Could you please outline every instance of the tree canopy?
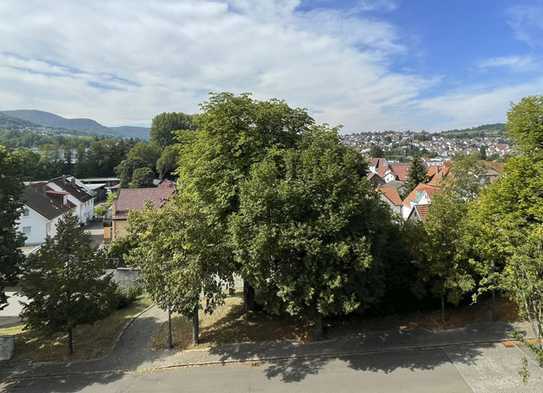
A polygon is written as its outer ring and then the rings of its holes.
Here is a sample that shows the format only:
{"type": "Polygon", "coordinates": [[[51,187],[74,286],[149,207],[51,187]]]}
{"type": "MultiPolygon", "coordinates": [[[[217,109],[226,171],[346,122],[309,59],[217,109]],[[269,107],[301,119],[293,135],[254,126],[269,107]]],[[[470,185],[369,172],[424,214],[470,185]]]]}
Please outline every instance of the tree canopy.
{"type": "Polygon", "coordinates": [[[18,248],[24,245],[24,237],[17,230],[16,222],[22,212],[23,202],[21,198],[24,186],[22,180],[22,175],[21,170],[22,164],[18,155],[10,153],[4,146],[0,145],[0,253],[0,311],[7,303],[7,299],[4,291],[4,287],[15,280],[19,266],[23,260],[23,256],[21,252],[18,248]]]}
{"type": "Polygon", "coordinates": [[[171,113],[161,113],[153,118],[150,133],[150,141],[163,148],[164,148],[175,143],[175,132],[182,130],[195,130],[194,120],[194,116],[179,112],[173,112],[171,113]]]}
{"type": "Polygon", "coordinates": [[[61,331],[68,333],[68,344],[70,353],[73,353],[72,330],[79,324],[90,323],[107,316],[114,306],[116,298],[115,293],[116,286],[112,282],[110,276],[104,275],[106,261],[102,254],[93,250],[89,237],[80,226],[77,217],[69,213],[59,220],[57,227],[57,235],[53,238],[47,238],[45,243],[38,251],[27,258],[23,266],[20,284],[23,294],[30,299],[24,306],[21,316],[26,323],[25,328],[49,334],[61,331]]]}
{"type": "Polygon", "coordinates": [[[316,321],[318,328],[320,317],[348,313],[366,308],[378,301],[384,290],[380,277],[381,262],[380,246],[383,224],[387,219],[387,214],[366,178],[367,167],[363,157],[341,143],[337,133],[324,127],[315,127],[303,134],[299,148],[274,148],[269,150],[263,160],[252,167],[248,180],[241,184],[239,212],[233,215],[231,228],[236,258],[241,266],[241,274],[253,284],[268,308],[277,311],[282,308],[292,315],[316,321]]]}

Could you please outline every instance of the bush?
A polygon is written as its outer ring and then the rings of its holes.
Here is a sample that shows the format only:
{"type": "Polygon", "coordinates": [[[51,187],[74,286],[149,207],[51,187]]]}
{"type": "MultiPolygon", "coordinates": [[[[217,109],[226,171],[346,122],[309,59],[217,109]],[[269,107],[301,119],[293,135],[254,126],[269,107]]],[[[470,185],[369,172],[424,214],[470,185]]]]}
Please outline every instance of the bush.
{"type": "Polygon", "coordinates": [[[141,287],[137,286],[136,287],[124,288],[117,288],[116,293],[116,308],[119,310],[127,307],[131,305],[142,293],[141,287]]]}

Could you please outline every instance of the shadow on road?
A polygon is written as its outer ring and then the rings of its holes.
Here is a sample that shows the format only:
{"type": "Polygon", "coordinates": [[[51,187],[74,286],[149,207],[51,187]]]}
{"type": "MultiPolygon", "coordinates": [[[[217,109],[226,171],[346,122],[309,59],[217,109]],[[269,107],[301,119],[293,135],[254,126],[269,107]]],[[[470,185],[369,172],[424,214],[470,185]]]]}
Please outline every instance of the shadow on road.
{"type": "Polygon", "coordinates": [[[235,360],[248,361],[258,358],[272,359],[264,362],[265,371],[268,378],[279,378],[286,383],[303,381],[308,375],[315,375],[330,362],[339,360],[344,362],[354,370],[388,373],[401,369],[414,371],[421,370],[430,370],[451,362],[440,346],[460,344],[473,341],[481,343],[474,345],[464,345],[455,361],[473,366],[478,357],[482,356],[482,350],[486,345],[482,341],[494,341],[509,338],[513,327],[505,322],[490,327],[478,326],[440,332],[414,331],[409,333],[399,332],[371,332],[350,337],[322,342],[303,344],[292,342],[272,342],[256,344],[237,344],[212,347],[210,353],[217,356],[224,362],[235,360]],[[433,346],[427,349],[414,347],[426,345],[433,346]]]}

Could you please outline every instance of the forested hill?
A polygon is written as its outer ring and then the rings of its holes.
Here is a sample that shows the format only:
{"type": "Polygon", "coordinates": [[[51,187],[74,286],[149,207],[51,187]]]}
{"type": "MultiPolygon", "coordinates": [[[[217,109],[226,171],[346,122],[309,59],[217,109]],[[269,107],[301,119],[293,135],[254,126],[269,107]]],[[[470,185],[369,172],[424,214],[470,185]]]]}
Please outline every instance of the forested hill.
{"type": "Polygon", "coordinates": [[[73,134],[105,135],[109,136],[126,137],[148,139],[149,135],[149,129],[145,127],[126,126],[114,127],[107,127],[94,120],[82,118],[70,119],[48,112],[36,110],[12,110],[0,112],[0,128],[11,130],[21,130],[19,129],[31,130],[35,129],[41,131],[45,128],[47,132],[52,132],[56,131],[61,134],[68,134],[72,131],[77,131],[73,134]]]}
{"type": "Polygon", "coordinates": [[[493,124],[489,124],[481,125],[476,127],[461,129],[456,129],[444,131],[443,130],[440,134],[444,136],[455,137],[468,137],[491,136],[505,136],[505,123],[495,123],[493,124]]]}

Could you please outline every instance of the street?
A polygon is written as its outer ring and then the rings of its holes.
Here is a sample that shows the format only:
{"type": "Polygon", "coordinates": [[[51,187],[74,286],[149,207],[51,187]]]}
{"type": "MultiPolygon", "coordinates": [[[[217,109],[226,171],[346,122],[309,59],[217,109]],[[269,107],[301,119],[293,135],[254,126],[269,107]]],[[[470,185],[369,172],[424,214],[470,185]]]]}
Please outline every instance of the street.
{"type": "Polygon", "coordinates": [[[22,380],[9,386],[3,384],[4,392],[52,393],[57,392],[114,393],[128,392],[139,393],[155,392],[159,393],[188,392],[192,393],[239,392],[324,392],[328,393],[353,392],[384,393],[400,392],[411,393],[437,392],[464,393],[530,393],[540,392],[543,380],[541,370],[531,359],[528,365],[530,373],[528,384],[524,385],[518,373],[522,363],[523,352],[517,347],[508,348],[500,343],[489,345],[462,345],[430,350],[406,350],[374,354],[344,356],[333,358],[299,358],[282,361],[272,361],[259,364],[248,363],[220,366],[188,367],[118,374],[109,372],[22,380]]]}

